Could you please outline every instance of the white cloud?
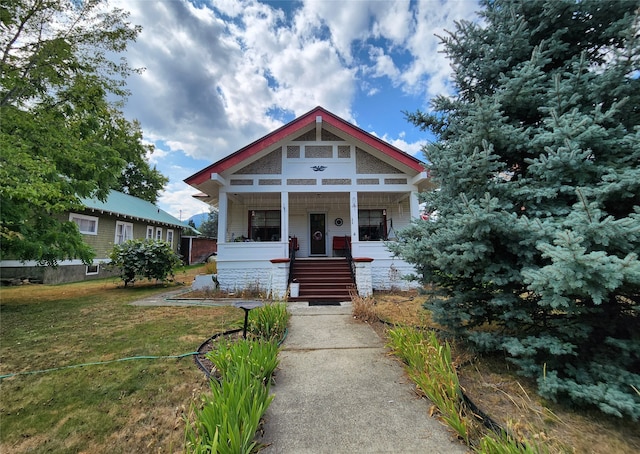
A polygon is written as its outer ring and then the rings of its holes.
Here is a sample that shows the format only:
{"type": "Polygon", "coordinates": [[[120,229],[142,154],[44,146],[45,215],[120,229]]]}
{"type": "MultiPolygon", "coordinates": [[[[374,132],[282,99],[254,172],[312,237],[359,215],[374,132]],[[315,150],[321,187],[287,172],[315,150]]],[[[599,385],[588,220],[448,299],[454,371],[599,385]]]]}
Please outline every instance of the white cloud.
{"type": "Polygon", "coordinates": [[[183,221],[196,214],[203,213],[208,213],[210,209],[209,205],[194,198],[193,199],[194,189],[182,183],[170,183],[160,197],[158,203],[163,209],[179,219],[183,221]]]}
{"type": "MultiPolygon", "coordinates": [[[[182,152],[190,157],[214,162],[282,125],[282,119],[271,112],[286,112],[297,116],[319,105],[354,123],[359,113],[354,103],[360,94],[371,97],[393,88],[420,99],[419,106],[435,94],[451,94],[449,64],[435,35],[453,28],[453,20],[472,19],[476,0],[423,0],[418,2],[365,0],[344,2],[305,0],[299,3],[266,4],[253,0],[218,0],[193,3],[186,1],[111,0],[112,4],[131,12],[130,23],[143,25],[143,32],[130,46],[126,57],[133,66],[147,68],[143,75],[131,77],[128,82],[132,94],[125,109],[127,117],[139,120],[147,140],[165,143],[166,147],[150,156],[154,163],[173,162],[172,157],[182,152]]],[[[176,181],[178,172],[172,169],[171,181],[160,200],[172,203],[174,191],[187,201],[195,191],[176,181]]],[[[409,153],[419,152],[419,142],[407,143],[401,138],[390,142],[409,153]]],[[[374,128],[385,128],[385,120],[374,128]]]]}
{"type": "Polygon", "coordinates": [[[372,47],[369,53],[369,55],[375,64],[373,68],[373,77],[387,77],[393,81],[397,80],[400,74],[400,72],[396,66],[391,56],[384,53],[383,49],[376,47],[372,47]]]}
{"type": "Polygon", "coordinates": [[[422,148],[427,144],[427,140],[421,140],[414,142],[408,142],[404,140],[404,133],[400,133],[398,138],[392,138],[385,134],[381,138],[381,139],[399,149],[419,159],[424,159],[422,148]]]}
{"type": "Polygon", "coordinates": [[[444,53],[440,40],[436,35],[445,36],[447,32],[455,29],[455,21],[475,19],[474,12],[477,6],[477,2],[470,0],[445,1],[423,0],[418,2],[415,14],[415,29],[412,36],[407,40],[407,49],[411,52],[413,59],[411,63],[402,74],[401,79],[407,91],[425,91],[427,100],[437,95],[445,95],[452,94],[452,88],[449,82],[452,73],[449,61],[444,53]]]}

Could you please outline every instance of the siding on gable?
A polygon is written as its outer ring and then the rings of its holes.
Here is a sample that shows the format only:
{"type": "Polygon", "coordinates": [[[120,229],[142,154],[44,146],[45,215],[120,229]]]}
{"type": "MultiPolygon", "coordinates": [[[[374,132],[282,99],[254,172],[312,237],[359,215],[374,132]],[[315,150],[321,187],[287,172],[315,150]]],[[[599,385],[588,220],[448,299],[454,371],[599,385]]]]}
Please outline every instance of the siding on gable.
{"type": "Polygon", "coordinates": [[[356,147],[356,174],[392,174],[403,173],[402,171],[371,155],[360,148],[356,147]]]}
{"type": "Polygon", "coordinates": [[[305,133],[293,139],[293,141],[315,141],[316,138],[316,134],[315,129],[311,129],[305,133]]]}
{"type": "Polygon", "coordinates": [[[321,134],[321,141],[343,141],[345,140],[331,132],[326,130],[327,129],[322,129],[321,134]]]}
{"type": "Polygon", "coordinates": [[[300,158],[300,146],[298,145],[288,145],[287,148],[287,153],[286,157],[289,159],[293,159],[300,158]]]}
{"type": "Polygon", "coordinates": [[[333,147],[330,145],[306,145],[305,148],[305,158],[310,159],[329,159],[333,158],[333,147]]]}
{"type": "Polygon", "coordinates": [[[276,150],[237,171],[234,173],[243,175],[250,174],[282,174],[282,148],[277,148],[276,150]]]}

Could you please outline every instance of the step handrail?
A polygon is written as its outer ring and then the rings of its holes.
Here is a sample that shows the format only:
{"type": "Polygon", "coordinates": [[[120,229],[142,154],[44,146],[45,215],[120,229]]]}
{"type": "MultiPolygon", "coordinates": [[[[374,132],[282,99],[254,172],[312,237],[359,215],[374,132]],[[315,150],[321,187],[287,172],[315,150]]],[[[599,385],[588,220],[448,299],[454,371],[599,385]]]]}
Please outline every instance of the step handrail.
{"type": "Polygon", "coordinates": [[[356,287],[357,288],[356,280],[355,275],[356,275],[355,270],[355,263],[354,263],[351,251],[351,244],[349,236],[345,236],[345,257],[349,265],[352,281],[356,287]]]}
{"type": "Polygon", "coordinates": [[[291,242],[290,241],[289,254],[289,260],[290,258],[289,267],[288,284],[291,284],[293,282],[294,276],[295,261],[296,255],[296,246],[295,248],[291,242]]]}

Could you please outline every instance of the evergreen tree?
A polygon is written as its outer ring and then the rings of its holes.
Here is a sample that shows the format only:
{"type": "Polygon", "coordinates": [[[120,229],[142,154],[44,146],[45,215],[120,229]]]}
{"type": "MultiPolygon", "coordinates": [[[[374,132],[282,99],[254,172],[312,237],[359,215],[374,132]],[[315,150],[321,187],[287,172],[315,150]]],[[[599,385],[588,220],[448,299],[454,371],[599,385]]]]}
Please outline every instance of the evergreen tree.
{"type": "Polygon", "coordinates": [[[217,238],[218,230],[218,213],[217,209],[211,209],[208,215],[207,220],[203,222],[200,226],[199,230],[203,236],[211,238],[217,238]]]}
{"type": "Polygon", "coordinates": [[[606,414],[640,419],[640,161],[640,1],[560,0],[539,1],[483,0],[479,23],[461,22],[441,41],[453,65],[456,96],[435,98],[430,112],[407,113],[408,120],[424,130],[430,130],[439,140],[424,149],[439,190],[423,195],[429,209],[439,212],[435,222],[417,221],[399,234],[399,242],[389,247],[416,267],[418,281],[436,284],[429,305],[437,322],[466,337],[482,350],[506,352],[522,373],[537,378],[542,396],[598,406],[606,414]]]}

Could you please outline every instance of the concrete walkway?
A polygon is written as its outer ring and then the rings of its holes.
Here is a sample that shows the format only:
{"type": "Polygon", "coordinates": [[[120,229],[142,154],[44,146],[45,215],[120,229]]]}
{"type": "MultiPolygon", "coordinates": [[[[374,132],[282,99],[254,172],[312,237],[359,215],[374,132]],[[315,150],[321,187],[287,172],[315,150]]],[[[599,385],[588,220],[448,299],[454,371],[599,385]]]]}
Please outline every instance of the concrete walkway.
{"type": "MultiPolygon", "coordinates": [[[[429,416],[430,403],[416,394],[415,387],[405,374],[402,365],[389,354],[383,342],[370,326],[352,319],[350,303],[343,303],[339,306],[323,306],[309,307],[305,301],[286,305],[291,313],[288,336],[283,345],[272,391],[275,397],[265,416],[264,436],[257,441],[267,445],[261,454],[425,453],[469,453],[446,426],[429,416]]],[[[229,305],[229,300],[185,300],[179,298],[185,289],[181,289],[148,297],[131,304],[141,306],[210,306],[229,305]]]]}
{"type": "Polygon", "coordinates": [[[269,445],[260,453],[269,454],[344,453],[464,453],[468,451],[443,424],[428,416],[430,405],[428,401],[417,396],[413,385],[405,375],[401,364],[389,355],[381,339],[370,326],[352,319],[350,303],[334,306],[308,307],[307,303],[289,303],[291,317],[288,336],[280,354],[280,364],[275,376],[275,385],[271,388],[275,398],[265,416],[264,437],[258,441],[269,445]]]}

